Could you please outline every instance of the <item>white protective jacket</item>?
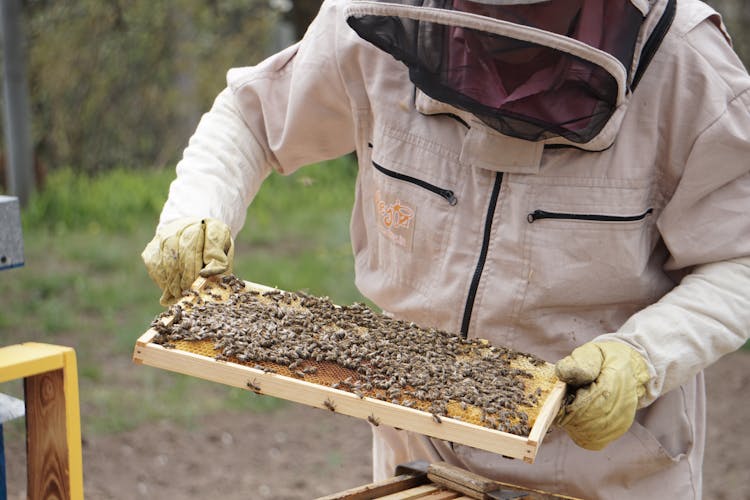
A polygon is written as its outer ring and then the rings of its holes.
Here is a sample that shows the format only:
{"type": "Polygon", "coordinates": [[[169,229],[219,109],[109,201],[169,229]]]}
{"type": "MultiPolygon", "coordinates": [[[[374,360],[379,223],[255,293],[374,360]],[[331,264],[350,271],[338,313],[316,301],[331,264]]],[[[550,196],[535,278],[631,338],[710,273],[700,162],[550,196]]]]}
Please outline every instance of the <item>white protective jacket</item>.
{"type": "Polygon", "coordinates": [[[360,38],[345,23],[346,0],[327,0],[302,41],[255,66],[229,70],[228,85],[202,120],[183,157],[162,214],[161,223],[183,216],[211,216],[227,222],[236,234],[244,223],[245,211],[264,178],[273,170],[288,175],[304,165],[356,151],[360,163],[351,226],[357,285],[363,294],[397,317],[491,341],[555,362],[586,341],[607,339],[629,343],[646,358],[652,377],[631,430],[599,453],[580,449],[559,428],[548,434],[534,465],[383,426],[374,430],[375,478],[390,476],[398,463],[415,459],[444,460],[487,476],[583,498],[700,498],[706,403],[701,369],[744,344],[750,328],[750,78],[732,50],[718,14],[698,0],[679,0],[676,19],[627,105],[614,145],[598,153],[567,147],[552,148],[504,137],[473,118],[416,92],[402,64],[360,38]]]}

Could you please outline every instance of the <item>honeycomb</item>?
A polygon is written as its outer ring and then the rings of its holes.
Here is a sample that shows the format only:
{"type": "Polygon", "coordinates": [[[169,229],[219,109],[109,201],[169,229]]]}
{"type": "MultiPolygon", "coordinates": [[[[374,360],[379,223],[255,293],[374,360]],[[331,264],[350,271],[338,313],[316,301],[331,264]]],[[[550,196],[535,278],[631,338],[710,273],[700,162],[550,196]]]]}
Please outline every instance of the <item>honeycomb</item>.
{"type": "MultiPolygon", "coordinates": [[[[242,360],[236,356],[222,354],[222,348],[217,346],[215,339],[192,340],[176,339],[157,342],[167,347],[249,367],[341,390],[353,392],[362,397],[369,397],[394,403],[427,412],[432,412],[433,403],[429,400],[416,398],[412,395],[408,396],[389,397],[385,389],[351,389],[363,380],[363,376],[356,371],[333,362],[304,359],[294,370],[285,365],[268,361],[242,360]]],[[[502,421],[507,429],[523,423],[524,433],[515,432],[524,436],[534,424],[544,401],[557,381],[553,365],[527,355],[517,354],[510,361],[511,367],[524,373],[523,390],[526,396],[522,402],[515,402],[514,407],[502,421]],[[521,414],[525,415],[526,422],[521,422],[521,414]]],[[[225,303],[232,294],[241,291],[236,282],[229,285],[218,280],[200,280],[192,292],[183,297],[179,303],[183,311],[189,311],[198,304],[212,302],[225,303]]],[[[489,428],[498,428],[497,416],[488,414],[484,408],[450,399],[445,403],[441,416],[489,428]]],[[[263,293],[273,290],[243,281],[246,291],[251,290],[257,293],[258,300],[269,304],[274,300],[263,293]]],[[[284,306],[295,310],[305,309],[299,297],[289,293],[284,306]]],[[[478,348],[471,350],[466,356],[482,356],[482,351],[490,348],[480,343],[478,348]]],[[[167,325],[175,321],[175,314],[162,314],[158,320],[167,325]]],[[[418,387],[406,386],[404,393],[414,392],[418,387]]],[[[367,327],[358,327],[362,331],[366,331],[367,327]]],[[[271,291],[276,294],[288,292],[271,291]]],[[[222,318],[213,318],[218,322],[222,318]]]]}

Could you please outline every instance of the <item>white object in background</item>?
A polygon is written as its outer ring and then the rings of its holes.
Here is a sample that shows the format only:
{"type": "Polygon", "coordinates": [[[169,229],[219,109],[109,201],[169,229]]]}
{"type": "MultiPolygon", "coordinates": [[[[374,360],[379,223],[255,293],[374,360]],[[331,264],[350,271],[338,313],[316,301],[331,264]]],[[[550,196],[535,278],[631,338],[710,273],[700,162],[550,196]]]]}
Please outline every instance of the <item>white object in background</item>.
{"type": "Polygon", "coordinates": [[[19,202],[17,197],[7,196],[0,195],[0,270],[23,266],[24,265],[23,246],[23,242],[19,202]]]}
{"type": "Polygon", "coordinates": [[[23,400],[4,394],[0,393],[0,425],[11,420],[25,416],[25,405],[23,400]]]}

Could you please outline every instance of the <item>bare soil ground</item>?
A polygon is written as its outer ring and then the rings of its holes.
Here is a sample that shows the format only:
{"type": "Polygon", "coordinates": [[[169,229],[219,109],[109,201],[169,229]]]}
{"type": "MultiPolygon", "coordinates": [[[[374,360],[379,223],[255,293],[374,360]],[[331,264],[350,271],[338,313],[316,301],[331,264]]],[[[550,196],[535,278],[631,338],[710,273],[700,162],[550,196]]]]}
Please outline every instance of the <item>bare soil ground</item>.
{"type": "MultiPolygon", "coordinates": [[[[84,439],[84,490],[88,499],[240,499],[309,499],[370,482],[370,431],[367,423],[352,418],[294,404],[289,404],[271,413],[223,413],[204,418],[191,429],[175,427],[168,422],[159,422],[125,433],[84,439]]],[[[725,357],[707,371],[709,425],[704,475],[704,496],[707,500],[750,499],[750,433],[744,432],[744,424],[750,420],[750,404],[744,397],[745,389],[750,383],[750,351],[741,351],[725,357]]],[[[7,443],[9,499],[25,498],[25,473],[15,462],[23,453],[23,445],[17,441],[7,443]]]]}

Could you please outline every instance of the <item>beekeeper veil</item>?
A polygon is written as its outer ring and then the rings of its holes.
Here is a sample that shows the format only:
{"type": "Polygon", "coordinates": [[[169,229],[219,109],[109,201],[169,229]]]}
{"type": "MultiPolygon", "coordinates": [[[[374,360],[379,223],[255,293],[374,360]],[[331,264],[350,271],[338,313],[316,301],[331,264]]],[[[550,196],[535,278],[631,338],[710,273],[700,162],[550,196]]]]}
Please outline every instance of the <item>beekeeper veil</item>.
{"type": "Polygon", "coordinates": [[[590,150],[603,150],[614,141],[633,85],[644,43],[654,33],[660,42],[662,34],[656,29],[667,15],[667,0],[472,0],[354,0],[346,7],[347,23],[364,39],[392,55],[408,67],[410,79],[419,90],[433,99],[469,113],[504,135],[526,140],[557,144],[567,144],[590,150]]]}

